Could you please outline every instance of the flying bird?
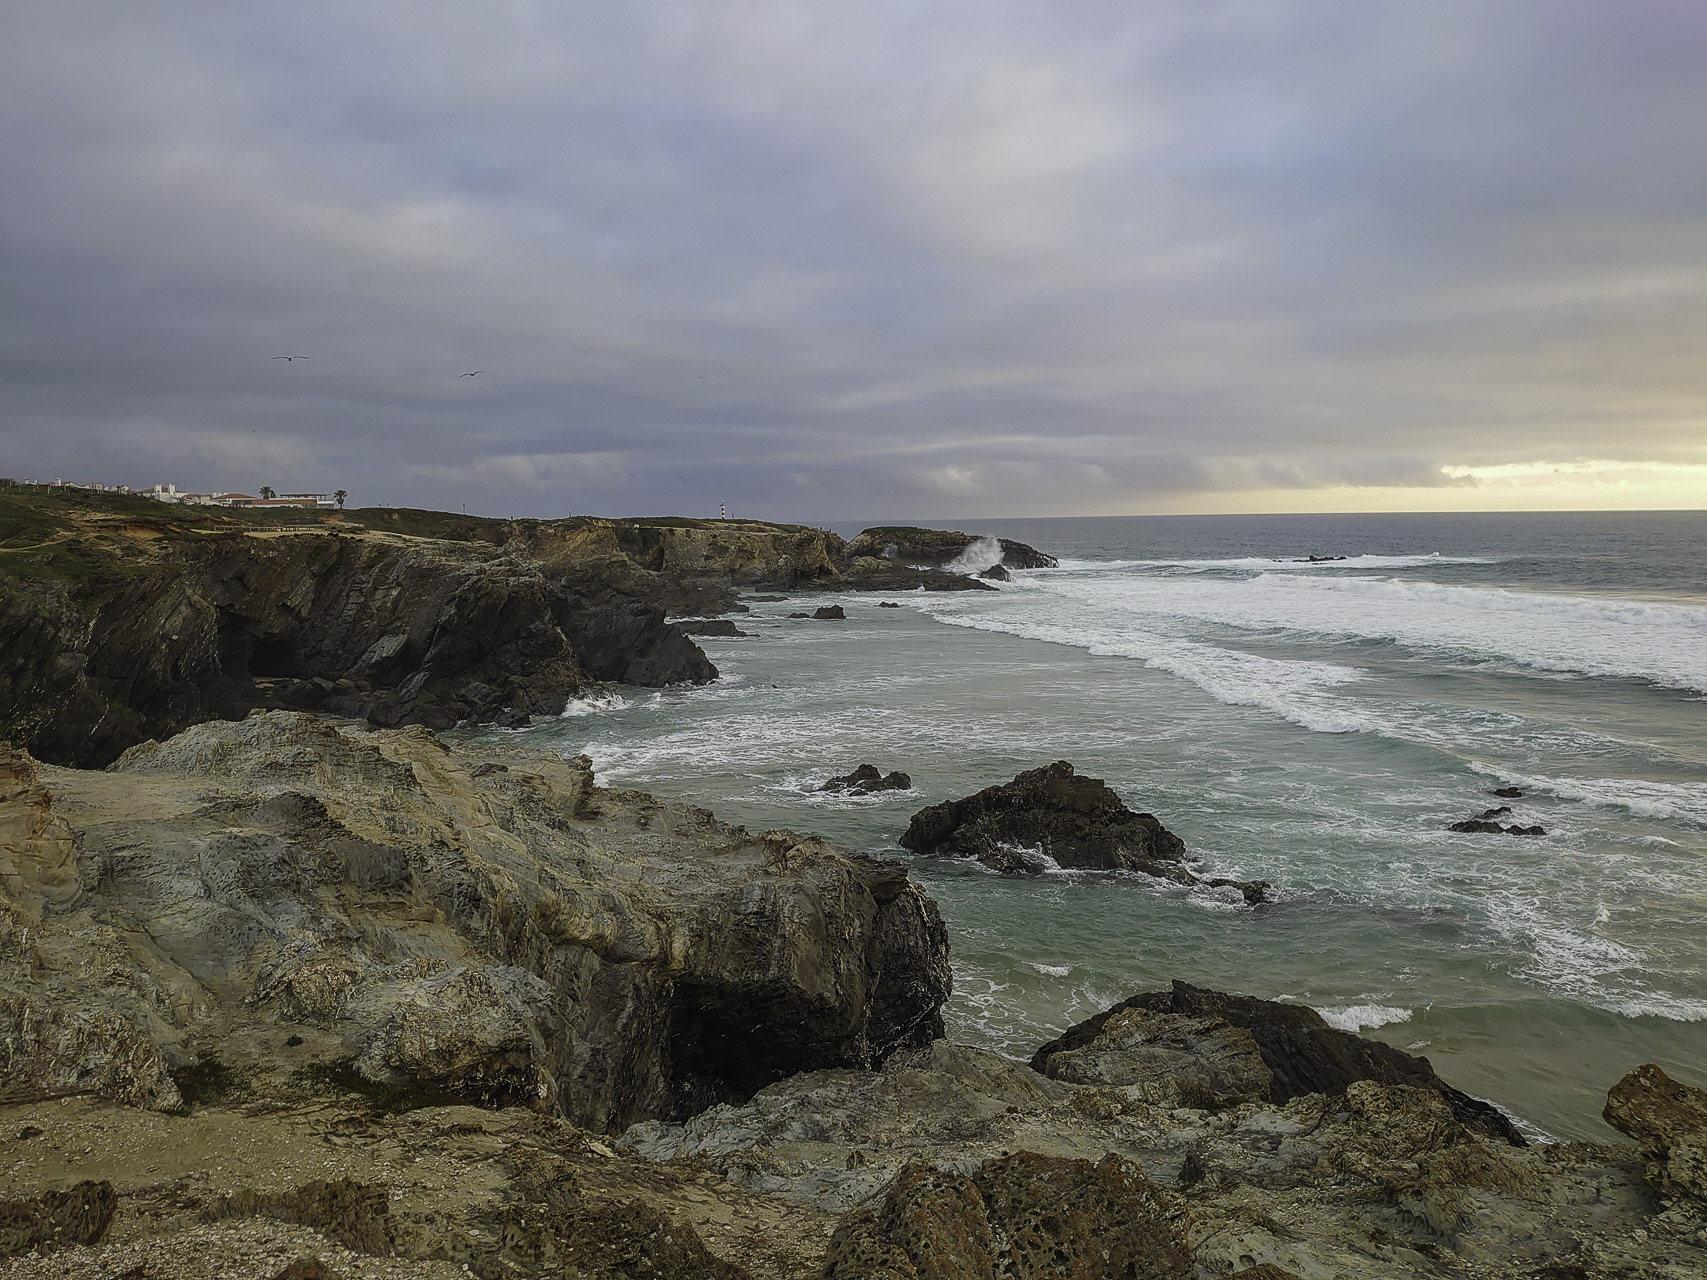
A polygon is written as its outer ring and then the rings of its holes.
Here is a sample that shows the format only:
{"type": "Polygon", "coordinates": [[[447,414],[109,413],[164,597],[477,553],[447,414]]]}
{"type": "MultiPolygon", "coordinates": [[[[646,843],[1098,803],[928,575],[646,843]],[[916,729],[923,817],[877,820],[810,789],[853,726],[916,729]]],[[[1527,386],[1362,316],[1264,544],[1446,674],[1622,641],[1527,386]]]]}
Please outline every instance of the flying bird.
{"type": "Polygon", "coordinates": [[[476,370],[464,373],[458,376],[466,377],[471,376],[475,376],[480,373],[485,372],[476,370]]]}
{"type": "Polygon", "coordinates": [[[309,357],[297,355],[281,355],[272,357],[273,360],[282,359],[289,361],[293,361],[297,359],[308,359],[309,357]]]}

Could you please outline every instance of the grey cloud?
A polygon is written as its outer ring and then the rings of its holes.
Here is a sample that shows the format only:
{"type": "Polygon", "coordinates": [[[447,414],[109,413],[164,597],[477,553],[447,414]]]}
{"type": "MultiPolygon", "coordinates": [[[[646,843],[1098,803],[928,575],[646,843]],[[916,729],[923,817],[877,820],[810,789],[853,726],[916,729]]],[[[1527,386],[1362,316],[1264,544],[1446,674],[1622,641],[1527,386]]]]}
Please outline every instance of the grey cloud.
{"type": "Polygon", "coordinates": [[[1591,457],[1703,462],[1699,410],[1707,331],[1707,83],[1697,74],[1707,10],[1659,1],[1372,6],[1350,3],[978,4],[356,4],[115,6],[23,0],[0,60],[0,398],[5,472],[210,486],[347,487],[357,499],[524,513],[737,509],[787,518],[1138,510],[1154,496],[1342,486],[1445,486],[1441,467],[1591,457]]]}

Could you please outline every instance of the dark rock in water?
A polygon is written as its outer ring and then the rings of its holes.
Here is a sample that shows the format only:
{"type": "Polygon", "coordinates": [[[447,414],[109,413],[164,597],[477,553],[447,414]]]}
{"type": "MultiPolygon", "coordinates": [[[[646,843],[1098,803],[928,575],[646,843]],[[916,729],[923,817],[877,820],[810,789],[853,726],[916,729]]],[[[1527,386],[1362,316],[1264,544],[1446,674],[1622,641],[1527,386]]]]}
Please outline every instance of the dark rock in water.
{"type": "Polygon", "coordinates": [[[974,858],[1004,874],[1035,874],[1045,868],[1039,854],[1066,869],[1132,870],[1187,884],[1197,881],[1184,866],[1185,844],[1151,814],[1131,812],[1102,780],[1077,776],[1071,763],[1062,761],[1020,774],[1009,783],[993,786],[964,799],[937,804],[914,814],[900,844],[915,852],[974,858]]]}
{"type": "Polygon", "coordinates": [[[1648,1173],[1650,1183],[1662,1196],[1677,1197],[1680,1193],[1707,1200],[1707,1091],[1672,1079],[1656,1064],[1643,1064],[1630,1072],[1611,1089],[1602,1115],[1606,1122],[1636,1141],[1651,1164],[1648,1173]]]}
{"type": "Polygon", "coordinates": [[[788,599],[786,595],[770,594],[762,594],[760,595],[751,595],[743,598],[749,601],[756,602],[780,602],[788,599]]]}
{"type": "Polygon", "coordinates": [[[1227,878],[1212,878],[1204,882],[1213,887],[1238,888],[1248,905],[1255,906],[1269,901],[1267,891],[1272,887],[1268,882],[1260,880],[1246,881],[1239,881],[1227,878]]]}
{"type": "Polygon", "coordinates": [[[72,1246],[97,1244],[105,1238],[116,1210],[117,1198],[111,1181],[83,1181],[65,1190],[48,1192],[31,1198],[0,1201],[0,1257],[13,1257],[33,1252],[43,1253],[72,1246]]]}
{"type": "Polygon", "coordinates": [[[970,1173],[943,1170],[919,1161],[903,1167],[879,1206],[847,1214],[832,1237],[822,1274],[826,1280],[866,1280],[879,1276],[902,1280],[1104,1280],[1107,1276],[1147,1280],[1188,1280],[1195,1273],[1177,1216],[1170,1213],[1170,1198],[1131,1161],[1111,1153],[1096,1163],[1023,1151],[985,1161],[970,1173]]]}
{"type": "Polygon", "coordinates": [[[1487,821],[1508,815],[1512,812],[1510,806],[1500,806],[1483,811],[1477,817],[1477,821],[1487,821]]]}
{"type": "Polygon", "coordinates": [[[878,608],[897,609],[901,607],[899,603],[887,601],[879,601],[878,608]]]}
{"type": "Polygon", "coordinates": [[[884,776],[873,766],[864,762],[849,774],[829,779],[819,787],[819,791],[833,791],[865,794],[893,790],[910,790],[912,786],[910,775],[896,770],[884,776]]]}
{"type": "Polygon", "coordinates": [[[1322,563],[1347,560],[1346,555],[1318,555],[1312,554],[1307,557],[1296,559],[1296,563],[1322,563]]]}
{"type": "Polygon", "coordinates": [[[788,619],[809,619],[813,616],[809,613],[803,612],[792,612],[787,615],[788,619]]]}
{"type": "Polygon", "coordinates": [[[981,578],[999,581],[1012,581],[1012,575],[1004,566],[999,563],[983,571],[977,575],[981,578]]]}
{"type": "Polygon", "coordinates": [[[681,634],[689,636],[740,638],[750,638],[750,634],[740,630],[732,620],[724,619],[708,619],[673,623],[669,624],[681,634]]]}
{"type": "Polygon", "coordinates": [[[1488,811],[1482,816],[1449,824],[1448,830],[1461,833],[1507,834],[1517,836],[1546,836],[1546,829],[1539,824],[1527,825],[1503,825],[1493,819],[1494,815],[1503,815],[1511,811],[1507,808],[1488,811]]]}
{"type": "Polygon", "coordinates": [[[810,616],[816,620],[845,620],[846,616],[843,606],[837,605],[819,607],[810,616]]]}
{"type": "MultiPolygon", "coordinates": [[[[1499,1109],[1449,1086],[1437,1076],[1428,1060],[1332,1027],[1314,1009],[1197,988],[1176,979],[1170,991],[1139,994],[1075,1026],[1037,1051],[1030,1065],[1042,1074],[1070,1079],[1089,1059],[1101,1073],[1100,1084],[1128,1083],[1108,1066],[1121,1050],[1133,1057],[1132,1084],[1166,1076],[1166,1036],[1182,1031],[1181,1019],[1199,1021],[1185,1024],[1186,1044],[1170,1047],[1186,1079],[1203,1076],[1202,1038],[1232,1027],[1247,1032],[1269,1074],[1266,1100],[1278,1104],[1309,1094],[1342,1095],[1353,1082],[1365,1081],[1427,1089],[1439,1095],[1465,1127],[1521,1148],[1528,1143],[1499,1109]]],[[[1238,1054],[1218,1049],[1220,1061],[1238,1063],[1238,1054]]]]}
{"type": "Polygon", "coordinates": [[[1492,794],[1496,797],[1506,799],[1522,798],[1525,794],[1522,788],[1514,786],[1495,788],[1492,794]]]}

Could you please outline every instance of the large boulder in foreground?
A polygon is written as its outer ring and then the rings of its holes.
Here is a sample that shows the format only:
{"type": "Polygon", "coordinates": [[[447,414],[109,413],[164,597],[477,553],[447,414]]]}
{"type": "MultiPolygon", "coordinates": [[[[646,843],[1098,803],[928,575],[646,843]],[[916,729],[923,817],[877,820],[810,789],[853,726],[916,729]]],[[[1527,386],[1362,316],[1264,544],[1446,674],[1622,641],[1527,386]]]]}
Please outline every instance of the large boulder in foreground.
{"type": "Polygon", "coordinates": [[[1438,1095],[1466,1128],[1519,1147],[1528,1145],[1518,1130],[1496,1107],[1451,1087],[1437,1076],[1428,1060],[1332,1027],[1312,1008],[1201,989],[1176,979],[1169,991],[1138,994],[1075,1026],[1039,1049],[1030,1062],[1034,1070],[1066,1082],[1113,1085],[1150,1084],[1204,1104],[1246,1099],[1280,1104],[1311,1094],[1343,1095],[1354,1082],[1365,1081],[1423,1089],[1438,1095]]]}
{"type": "Polygon", "coordinates": [[[489,1106],[524,1105],[604,1130],[738,1100],[801,1069],[875,1066],[899,1048],[927,1043],[941,1032],[940,1007],[949,990],[946,935],[935,907],[900,865],[781,830],[755,835],[698,809],[596,787],[587,759],[442,742],[428,732],[343,729],[305,714],[279,712],[209,724],[133,749],[105,773],[40,768],[54,811],[75,838],[81,893],[61,906],[0,883],[0,1019],[9,1090],[34,1095],[77,1089],[148,1106],[177,1106],[186,1065],[209,1063],[287,1088],[307,1071],[363,1081],[395,1098],[459,1098],[489,1106]],[[34,911],[42,921],[23,934],[10,924],[34,911]]]}
{"type": "Polygon", "coordinates": [[[1644,1064],[1631,1071],[1610,1090],[1602,1118],[1636,1141],[1650,1162],[1649,1180],[1663,1196],[1687,1195],[1707,1201],[1707,1091],[1672,1079],[1656,1064],[1644,1064]]]}
{"type": "Polygon", "coordinates": [[[1058,761],[962,799],[932,806],[914,814],[899,843],[914,852],[973,858],[1005,874],[1035,874],[1052,864],[1065,869],[1138,871],[1183,883],[1195,880],[1184,865],[1185,843],[1151,814],[1132,812],[1102,780],[1077,775],[1071,763],[1058,761]]]}

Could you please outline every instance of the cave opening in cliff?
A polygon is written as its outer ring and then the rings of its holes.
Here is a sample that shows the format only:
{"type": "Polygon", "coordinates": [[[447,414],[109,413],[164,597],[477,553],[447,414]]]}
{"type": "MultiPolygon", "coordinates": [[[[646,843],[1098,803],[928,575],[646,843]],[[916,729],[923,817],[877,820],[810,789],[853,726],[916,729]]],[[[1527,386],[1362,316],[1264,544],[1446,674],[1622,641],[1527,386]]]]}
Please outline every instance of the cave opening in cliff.
{"type": "Polygon", "coordinates": [[[288,637],[258,643],[250,653],[247,665],[251,674],[258,677],[292,677],[300,674],[298,656],[294,645],[288,637]]]}

